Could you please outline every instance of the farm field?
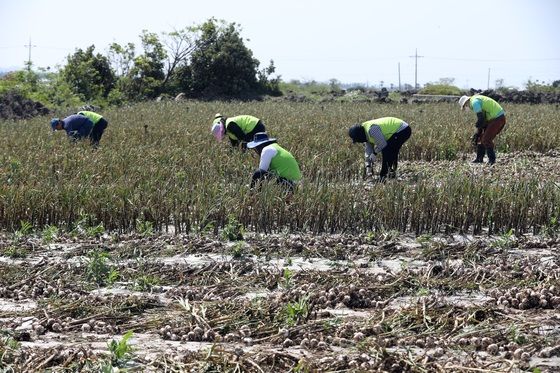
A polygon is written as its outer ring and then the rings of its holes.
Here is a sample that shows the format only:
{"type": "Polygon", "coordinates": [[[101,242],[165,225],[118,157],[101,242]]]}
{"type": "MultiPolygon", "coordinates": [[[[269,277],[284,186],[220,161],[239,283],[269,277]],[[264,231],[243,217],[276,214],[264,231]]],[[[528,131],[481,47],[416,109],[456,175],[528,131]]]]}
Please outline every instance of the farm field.
{"type": "Polygon", "coordinates": [[[4,142],[0,156],[0,371],[112,371],[115,367],[131,371],[248,371],[252,372],[321,371],[558,371],[560,367],[560,132],[559,109],[552,105],[504,105],[509,120],[506,129],[497,139],[497,165],[471,165],[470,139],[475,115],[460,111],[456,104],[389,105],[358,103],[206,103],[185,101],[144,104],[102,112],[110,122],[99,149],[93,150],[86,144],[68,144],[63,133],[50,133],[47,118],[0,123],[0,134],[4,142]],[[215,142],[208,130],[214,113],[229,115],[245,113],[261,117],[272,135],[299,160],[305,181],[288,197],[275,185],[264,185],[259,193],[247,187],[259,159],[215,142]],[[397,179],[381,184],[362,179],[363,147],[351,144],[345,132],[351,124],[382,116],[398,116],[412,125],[412,138],[402,149],[397,179]]]}

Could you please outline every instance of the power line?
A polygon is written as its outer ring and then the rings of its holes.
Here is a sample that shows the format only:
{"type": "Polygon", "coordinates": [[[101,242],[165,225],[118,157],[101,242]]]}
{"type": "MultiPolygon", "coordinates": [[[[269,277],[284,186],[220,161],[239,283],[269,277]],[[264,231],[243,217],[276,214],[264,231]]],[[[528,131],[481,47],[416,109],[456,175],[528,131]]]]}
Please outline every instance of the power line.
{"type": "MultiPolygon", "coordinates": [[[[38,45],[34,45],[32,46],[38,48],[42,49],[46,49],[65,50],[72,50],[76,48],[63,47],[49,46],[38,45]]],[[[21,46],[22,45],[8,45],[6,46],[0,46],[0,49],[15,49],[23,47],[21,46]]],[[[22,46],[28,48],[30,46],[26,44],[22,46]]]]}
{"type": "Polygon", "coordinates": [[[463,58],[440,57],[424,56],[426,58],[436,60],[447,60],[456,61],[479,62],[525,62],[536,61],[534,62],[543,61],[556,61],[560,60],[560,58],[524,58],[502,59],[485,59],[463,58]]]}

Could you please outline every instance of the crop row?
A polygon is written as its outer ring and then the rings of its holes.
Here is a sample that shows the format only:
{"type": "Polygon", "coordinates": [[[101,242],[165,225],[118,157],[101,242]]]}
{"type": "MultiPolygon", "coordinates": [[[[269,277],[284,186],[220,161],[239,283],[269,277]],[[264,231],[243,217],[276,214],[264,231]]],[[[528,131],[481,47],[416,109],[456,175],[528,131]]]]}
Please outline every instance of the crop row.
{"type": "Polygon", "coordinates": [[[560,212],[560,190],[556,184],[558,164],[554,155],[560,141],[558,110],[555,106],[505,105],[509,123],[498,139],[498,164],[493,168],[482,166],[474,168],[469,165],[470,137],[474,115],[462,112],[453,104],[399,105],[332,103],[328,104],[246,103],[205,103],[188,101],[179,103],[149,103],[103,112],[110,124],[97,151],[84,144],[69,144],[62,133],[50,133],[47,118],[0,123],[0,134],[3,144],[0,154],[0,228],[15,230],[24,221],[39,229],[48,225],[73,229],[79,222],[112,230],[129,231],[146,222],[156,228],[190,232],[222,227],[235,220],[248,229],[259,231],[363,232],[382,229],[394,229],[419,233],[444,230],[480,232],[487,227],[491,231],[520,231],[539,230],[555,224],[560,212]],[[259,164],[255,154],[231,149],[229,144],[217,144],[209,133],[210,121],[216,111],[229,116],[245,113],[261,117],[272,135],[298,159],[305,179],[294,195],[287,197],[274,185],[264,186],[259,193],[249,190],[248,183],[252,170],[259,164]],[[362,147],[351,143],[345,132],[351,124],[382,116],[397,116],[409,122],[413,130],[412,139],[402,148],[399,180],[381,184],[364,183],[362,179],[362,147]]]}

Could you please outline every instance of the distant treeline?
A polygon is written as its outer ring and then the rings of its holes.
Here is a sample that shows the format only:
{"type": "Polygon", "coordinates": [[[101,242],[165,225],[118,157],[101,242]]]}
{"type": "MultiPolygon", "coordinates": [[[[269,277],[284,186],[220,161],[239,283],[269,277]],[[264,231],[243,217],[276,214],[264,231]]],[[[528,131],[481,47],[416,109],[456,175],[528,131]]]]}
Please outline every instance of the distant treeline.
{"type": "Polygon", "coordinates": [[[13,92],[53,108],[78,106],[83,103],[90,103],[98,106],[119,105],[128,102],[148,100],[163,96],[174,97],[182,92],[184,98],[206,99],[253,98],[262,95],[279,95],[279,77],[272,78],[275,68],[272,59],[268,67],[259,69],[260,63],[245,45],[237,24],[220,21],[212,18],[200,25],[192,26],[159,35],[145,30],[140,34],[141,44],[140,52],[132,42],[122,45],[116,43],[110,44],[108,54],[95,53],[95,46],[91,45],[84,50],[78,49],[67,57],[66,64],[55,72],[45,69],[34,69],[30,66],[25,70],[4,74],[0,79],[0,93],[13,92]]]}
{"type": "Polygon", "coordinates": [[[211,18],[202,24],[159,34],[143,30],[140,36],[141,45],[112,43],[105,54],[95,52],[95,45],[80,49],[67,56],[66,63],[54,71],[47,68],[34,68],[31,64],[24,70],[7,73],[0,76],[0,119],[15,119],[44,114],[50,110],[69,109],[73,110],[86,103],[98,107],[117,106],[134,102],[179,97],[185,99],[210,100],[252,100],[273,96],[283,96],[282,100],[295,101],[322,102],[326,101],[421,102],[410,97],[413,93],[436,95],[460,95],[481,92],[502,102],[525,103],[560,103],[560,79],[549,85],[528,80],[524,91],[505,87],[490,91],[462,90],[454,85],[454,78],[440,78],[439,82],[427,83],[420,91],[405,83],[404,90],[399,92],[393,87],[376,89],[360,86],[346,87],[335,78],[326,83],[313,81],[303,82],[297,81],[283,82],[280,76],[275,74],[274,61],[270,61],[267,67],[261,68],[259,62],[245,45],[238,24],[211,18]]]}

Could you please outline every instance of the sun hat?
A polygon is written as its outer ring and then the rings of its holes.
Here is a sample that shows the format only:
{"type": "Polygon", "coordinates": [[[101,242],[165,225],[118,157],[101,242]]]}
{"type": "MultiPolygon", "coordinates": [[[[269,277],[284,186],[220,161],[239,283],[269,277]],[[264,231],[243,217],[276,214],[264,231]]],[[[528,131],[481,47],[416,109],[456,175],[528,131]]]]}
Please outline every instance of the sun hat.
{"type": "Polygon", "coordinates": [[[464,107],[467,102],[470,98],[469,96],[465,96],[465,95],[460,98],[458,103],[462,110],[463,108],[464,110],[464,107]]]}
{"type": "Polygon", "coordinates": [[[51,127],[53,131],[56,130],[56,127],[60,121],[60,119],[58,118],[52,118],[50,122],[51,127]]]}
{"type": "Polygon", "coordinates": [[[250,149],[257,147],[264,144],[276,142],[276,138],[269,138],[266,132],[259,132],[254,135],[254,137],[253,141],[252,141],[247,144],[247,148],[250,149]]]}
{"type": "Polygon", "coordinates": [[[223,123],[218,120],[214,122],[212,126],[211,131],[213,135],[216,139],[218,142],[222,141],[225,136],[225,127],[223,123]]]}

